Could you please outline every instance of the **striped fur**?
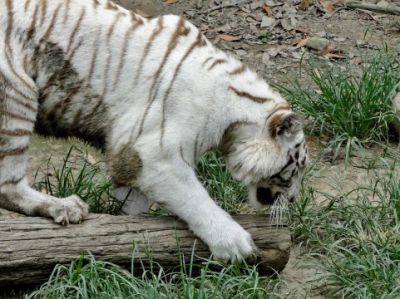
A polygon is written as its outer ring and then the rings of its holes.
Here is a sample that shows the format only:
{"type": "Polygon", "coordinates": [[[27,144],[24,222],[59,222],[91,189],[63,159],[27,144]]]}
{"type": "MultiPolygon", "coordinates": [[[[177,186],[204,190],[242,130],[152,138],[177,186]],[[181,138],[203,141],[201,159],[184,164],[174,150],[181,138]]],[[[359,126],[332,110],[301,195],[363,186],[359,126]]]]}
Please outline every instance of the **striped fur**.
{"type": "Polygon", "coordinates": [[[80,222],[88,213],[87,205],[75,196],[60,200],[31,189],[25,176],[29,139],[34,129],[41,133],[58,136],[78,136],[103,149],[108,157],[111,175],[116,187],[115,194],[120,200],[128,199],[123,209],[132,215],[147,209],[151,201],[157,201],[186,221],[194,232],[207,243],[216,257],[224,259],[246,257],[255,250],[250,235],[225,212],[214,203],[197,179],[193,170],[196,160],[212,148],[221,147],[226,155],[228,166],[234,176],[249,185],[250,200],[260,203],[268,203],[277,194],[292,199],[296,197],[306,159],[303,134],[297,118],[291,111],[286,101],[253,72],[237,60],[216,49],[194,26],[181,17],[169,15],[148,20],[107,0],[0,0],[0,206],[26,214],[52,217],[58,223],[80,222]]]}

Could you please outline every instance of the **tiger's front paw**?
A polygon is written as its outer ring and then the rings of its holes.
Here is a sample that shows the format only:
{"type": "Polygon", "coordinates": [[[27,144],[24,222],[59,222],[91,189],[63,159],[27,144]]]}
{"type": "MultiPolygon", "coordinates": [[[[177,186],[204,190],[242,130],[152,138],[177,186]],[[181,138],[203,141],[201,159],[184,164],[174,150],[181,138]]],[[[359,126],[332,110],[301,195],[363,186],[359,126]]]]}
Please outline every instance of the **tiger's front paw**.
{"type": "Polygon", "coordinates": [[[254,243],[250,234],[245,230],[237,223],[232,220],[228,223],[222,226],[217,227],[209,230],[209,234],[206,241],[215,259],[225,261],[241,261],[256,253],[257,249],[254,243]]]}
{"type": "Polygon", "coordinates": [[[53,217],[55,222],[63,225],[67,225],[70,223],[79,223],[87,217],[89,213],[89,208],[88,204],[84,202],[76,195],[73,195],[66,198],[57,200],[57,202],[51,213],[53,217]]]}

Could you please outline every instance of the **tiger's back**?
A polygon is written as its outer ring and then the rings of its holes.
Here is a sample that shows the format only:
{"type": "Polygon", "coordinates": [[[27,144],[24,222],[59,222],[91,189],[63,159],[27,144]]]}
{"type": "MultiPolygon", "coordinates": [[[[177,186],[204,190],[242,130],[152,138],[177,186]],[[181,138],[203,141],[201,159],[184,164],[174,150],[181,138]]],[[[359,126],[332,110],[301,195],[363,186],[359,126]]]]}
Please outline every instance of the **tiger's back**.
{"type": "MultiPolygon", "coordinates": [[[[161,60],[167,67],[170,60],[178,60],[182,57],[163,57],[167,47],[177,46],[179,35],[188,35],[190,30],[182,19],[172,16],[166,16],[156,20],[146,20],[137,15],[105,1],[72,1],[2,1],[3,12],[10,6],[14,13],[10,23],[3,17],[4,29],[19,33],[4,39],[13,53],[9,60],[18,71],[13,75],[28,76],[35,82],[28,85],[37,94],[40,104],[38,116],[37,129],[44,133],[58,135],[76,135],[91,140],[105,139],[105,131],[111,129],[111,119],[120,117],[120,110],[124,112],[135,104],[134,114],[142,115],[146,109],[145,93],[150,89],[148,85],[153,84],[153,92],[160,90],[161,78],[164,74],[160,66],[161,60]],[[156,38],[163,40],[170,38],[176,33],[175,46],[165,41],[159,43],[156,48],[152,48],[152,44],[156,38]],[[177,22],[181,22],[181,32],[171,32],[176,29],[177,22]],[[14,58],[18,55],[22,65],[16,65],[14,58]],[[157,73],[155,82],[150,82],[153,73],[157,73]]],[[[184,48],[185,42],[180,41],[179,46],[184,48]]],[[[151,94],[154,98],[161,95],[151,94]]],[[[1,69],[10,68],[6,66],[1,69]]]]}

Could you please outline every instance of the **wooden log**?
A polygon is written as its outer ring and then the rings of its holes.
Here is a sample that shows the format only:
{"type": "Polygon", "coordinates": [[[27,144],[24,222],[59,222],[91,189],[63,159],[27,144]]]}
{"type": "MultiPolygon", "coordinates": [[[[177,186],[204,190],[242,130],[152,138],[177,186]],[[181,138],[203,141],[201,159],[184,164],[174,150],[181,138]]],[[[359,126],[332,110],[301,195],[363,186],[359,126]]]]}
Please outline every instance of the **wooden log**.
{"type": "Polygon", "coordinates": [[[396,15],[400,15],[400,6],[388,4],[389,5],[380,5],[368,3],[364,3],[359,1],[348,1],[344,3],[347,7],[359,9],[368,10],[383,13],[391,14],[396,15]]]}
{"type": "MultiPolygon", "coordinates": [[[[195,243],[195,264],[210,255],[206,245],[194,237],[193,233],[188,230],[186,224],[173,217],[125,216],[115,216],[100,214],[92,214],[83,223],[64,227],[53,223],[51,220],[37,217],[27,217],[12,213],[5,213],[0,210],[0,286],[32,284],[37,284],[48,279],[49,275],[56,264],[66,264],[88,252],[94,255],[96,259],[115,263],[130,268],[132,259],[133,241],[139,247],[135,259],[139,266],[140,260],[146,264],[149,252],[153,261],[167,268],[179,265],[178,249],[189,262],[195,243]]],[[[259,249],[260,273],[265,273],[282,270],[288,261],[291,242],[288,228],[284,226],[277,227],[271,225],[267,216],[247,215],[233,216],[243,227],[251,233],[254,240],[259,249]]]]}

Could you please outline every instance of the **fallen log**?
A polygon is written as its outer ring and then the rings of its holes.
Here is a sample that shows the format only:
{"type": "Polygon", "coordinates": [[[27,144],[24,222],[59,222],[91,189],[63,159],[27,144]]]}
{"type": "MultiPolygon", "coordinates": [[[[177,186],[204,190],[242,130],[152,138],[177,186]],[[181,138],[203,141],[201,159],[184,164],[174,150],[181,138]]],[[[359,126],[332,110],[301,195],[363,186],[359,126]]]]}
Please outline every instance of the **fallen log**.
{"type": "MultiPolygon", "coordinates": [[[[201,262],[201,258],[208,258],[210,254],[206,245],[196,238],[187,228],[186,224],[173,217],[166,216],[160,217],[138,216],[115,216],[100,214],[92,214],[81,224],[64,227],[55,224],[50,220],[37,217],[26,217],[18,214],[5,212],[0,209],[0,287],[5,286],[31,284],[37,284],[48,279],[49,275],[56,264],[66,264],[86,253],[90,252],[96,259],[110,262],[130,268],[132,260],[133,242],[138,246],[134,261],[139,264],[149,260],[149,253],[152,260],[164,267],[170,268],[179,265],[180,261],[178,252],[182,253],[188,263],[191,257],[194,244],[195,248],[194,264],[201,262]]],[[[248,215],[241,215],[234,217],[243,227],[251,233],[256,244],[260,250],[259,259],[260,265],[259,272],[264,274],[269,272],[282,270],[288,261],[291,242],[288,228],[284,226],[277,227],[270,224],[266,216],[248,215]]]]}
{"type": "Polygon", "coordinates": [[[367,10],[383,13],[396,15],[400,15],[400,6],[388,4],[386,5],[380,5],[368,3],[366,3],[358,1],[348,1],[344,3],[346,7],[367,10]]]}

